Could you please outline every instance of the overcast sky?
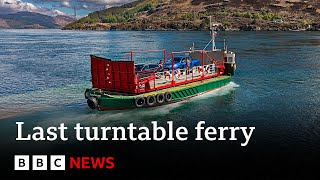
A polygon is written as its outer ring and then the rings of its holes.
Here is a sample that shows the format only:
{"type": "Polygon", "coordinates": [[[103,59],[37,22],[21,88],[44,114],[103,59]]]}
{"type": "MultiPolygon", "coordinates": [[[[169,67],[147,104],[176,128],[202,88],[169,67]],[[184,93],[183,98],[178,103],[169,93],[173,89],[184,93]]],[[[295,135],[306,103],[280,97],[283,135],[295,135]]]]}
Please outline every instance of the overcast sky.
{"type": "Polygon", "coordinates": [[[136,0],[0,0],[0,13],[11,13],[23,11],[35,12],[52,16],[61,15],[63,14],[68,15],[74,15],[74,8],[78,9],[77,10],[77,17],[81,17],[86,15],[90,12],[103,9],[114,6],[117,6],[134,1],[136,0]]]}

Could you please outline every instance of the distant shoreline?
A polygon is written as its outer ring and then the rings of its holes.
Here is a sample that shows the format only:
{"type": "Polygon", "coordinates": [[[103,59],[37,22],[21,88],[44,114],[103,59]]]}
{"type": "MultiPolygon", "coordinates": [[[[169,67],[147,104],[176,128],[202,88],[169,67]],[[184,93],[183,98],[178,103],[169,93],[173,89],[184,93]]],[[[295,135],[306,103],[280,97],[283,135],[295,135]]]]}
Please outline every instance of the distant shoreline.
{"type": "MultiPolygon", "coordinates": [[[[79,27],[76,28],[72,26],[67,26],[62,28],[62,30],[122,30],[131,31],[129,30],[137,31],[135,30],[144,31],[208,31],[209,27],[196,28],[190,27],[188,28],[176,26],[172,27],[168,25],[163,25],[166,27],[157,27],[147,26],[147,27],[142,24],[141,25],[129,26],[121,24],[111,25],[112,24],[97,23],[99,24],[86,25],[79,27]]],[[[217,32],[218,31],[320,31],[320,26],[314,26],[302,27],[296,26],[292,24],[292,25],[283,26],[277,25],[279,26],[272,25],[274,26],[270,26],[248,25],[241,25],[230,27],[221,25],[216,27],[217,32]]]]}
{"type": "MultiPolygon", "coordinates": [[[[197,31],[199,32],[204,31],[208,31],[208,29],[196,30],[198,29],[191,30],[193,29],[62,29],[60,30],[67,31],[197,31]]],[[[301,29],[293,30],[256,30],[240,30],[235,29],[231,30],[216,30],[219,32],[237,32],[244,31],[261,32],[316,32],[320,31],[320,29],[312,30],[301,29]]]]}
{"type": "MultiPolygon", "coordinates": [[[[196,31],[200,32],[203,31],[208,31],[208,29],[203,29],[199,30],[195,29],[72,29],[54,28],[11,28],[0,28],[0,30],[53,30],[72,31],[191,31],[189,32],[196,31]]],[[[243,31],[262,32],[319,32],[320,30],[320,29],[312,30],[303,29],[291,30],[264,30],[266,29],[260,30],[248,30],[230,29],[232,30],[229,29],[225,30],[216,30],[219,32],[238,32],[243,31]]]]}

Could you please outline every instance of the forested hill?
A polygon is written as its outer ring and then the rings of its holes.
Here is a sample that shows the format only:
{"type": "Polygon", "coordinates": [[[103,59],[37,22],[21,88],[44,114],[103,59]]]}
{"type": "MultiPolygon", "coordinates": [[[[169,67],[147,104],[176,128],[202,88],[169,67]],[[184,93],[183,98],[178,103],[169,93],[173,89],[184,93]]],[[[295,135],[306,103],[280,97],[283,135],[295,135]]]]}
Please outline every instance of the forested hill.
{"type": "Polygon", "coordinates": [[[204,30],[208,28],[209,23],[208,16],[212,16],[214,21],[221,23],[220,30],[320,30],[320,0],[140,0],[118,7],[114,7],[100,11],[96,11],[81,19],[64,27],[64,29],[93,30],[185,30],[204,30]]]}

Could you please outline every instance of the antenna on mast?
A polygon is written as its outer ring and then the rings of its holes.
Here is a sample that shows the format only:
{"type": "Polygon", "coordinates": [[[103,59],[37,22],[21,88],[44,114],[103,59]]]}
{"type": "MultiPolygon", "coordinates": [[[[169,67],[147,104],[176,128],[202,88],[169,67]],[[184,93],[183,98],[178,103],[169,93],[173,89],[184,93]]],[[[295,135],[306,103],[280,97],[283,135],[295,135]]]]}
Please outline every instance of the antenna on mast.
{"type": "Polygon", "coordinates": [[[224,38],[224,51],[227,51],[226,40],[224,38]]]}

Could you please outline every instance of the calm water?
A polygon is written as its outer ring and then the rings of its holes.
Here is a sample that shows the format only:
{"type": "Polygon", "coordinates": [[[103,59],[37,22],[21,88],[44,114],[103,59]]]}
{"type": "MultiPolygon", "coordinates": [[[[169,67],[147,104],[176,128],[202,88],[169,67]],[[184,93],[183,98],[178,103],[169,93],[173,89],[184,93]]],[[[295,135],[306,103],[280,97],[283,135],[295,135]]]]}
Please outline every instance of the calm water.
{"type": "MultiPolygon", "coordinates": [[[[90,87],[90,72],[89,55],[93,54],[118,59],[124,56],[126,52],[136,49],[166,49],[170,51],[179,51],[188,49],[194,41],[196,48],[204,48],[210,37],[208,32],[173,32],[111,31],[107,32],[44,30],[0,30],[0,126],[2,151],[6,152],[19,144],[14,142],[16,130],[15,121],[25,121],[26,129],[37,125],[46,126],[57,125],[63,122],[70,126],[80,122],[89,126],[97,125],[105,126],[128,125],[130,121],[140,125],[149,126],[150,122],[155,120],[164,125],[166,121],[173,120],[177,126],[185,126],[192,129],[198,121],[205,120],[207,125],[218,126],[255,126],[256,130],[247,148],[239,149],[239,142],[212,143],[199,151],[201,152],[218,152],[233,153],[233,149],[249,151],[253,158],[264,158],[286,156],[290,159],[300,157],[304,160],[319,161],[320,120],[320,32],[219,32],[218,48],[222,46],[222,40],[226,39],[229,50],[236,52],[237,66],[237,71],[232,83],[220,90],[178,104],[150,109],[140,110],[98,112],[89,109],[83,96],[84,89],[90,87]],[[225,144],[230,144],[227,149],[225,144]]],[[[50,145],[55,147],[54,143],[50,145]]]]}

